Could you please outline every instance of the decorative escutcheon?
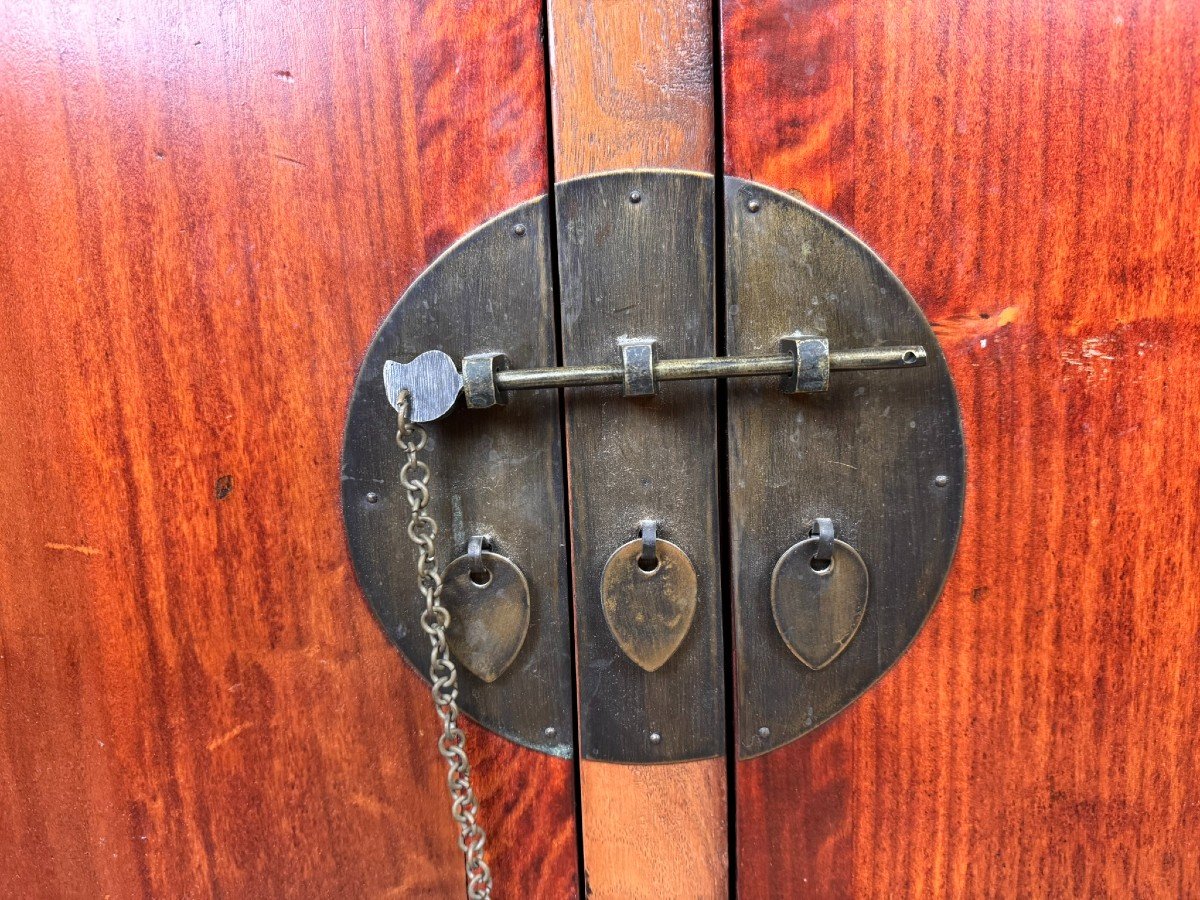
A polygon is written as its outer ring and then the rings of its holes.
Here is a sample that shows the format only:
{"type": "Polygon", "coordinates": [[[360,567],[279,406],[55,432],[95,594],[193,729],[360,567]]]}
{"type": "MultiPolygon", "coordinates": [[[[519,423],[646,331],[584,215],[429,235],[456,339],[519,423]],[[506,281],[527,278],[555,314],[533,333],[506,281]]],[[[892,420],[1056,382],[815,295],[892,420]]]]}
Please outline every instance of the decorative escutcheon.
{"type": "MultiPolygon", "coordinates": [[[[925,365],[902,372],[834,371],[825,392],[787,394],[765,381],[729,383],[728,400],[732,587],[737,631],[737,737],[742,759],[768,752],[816,728],[858,697],[902,655],[920,630],[939,595],[958,541],[965,485],[965,455],[961,419],[951,376],[930,323],[894,273],[851,231],[793,196],[739,178],[725,179],[727,353],[758,354],[776,348],[784,321],[793,333],[823,337],[831,348],[918,345],[926,352],[925,365]],[[804,601],[809,610],[775,615],[802,595],[776,596],[772,611],[772,583],[792,572],[807,580],[803,567],[776,569],[801,528],[822,516],[836,524],[838,539],[853,547],[864,567],[844,552],[833,572],[857,571],[869,576],[870,600],[856,617],[859,589],[840,595],[837,614],[812,606],[842,584],[838,574],[804,601]],[[857,617],[851,639],[830,655],[857,617]],[[801,625],[796,617],[816,614],[817,620],[801,625]],[[788,629],[789,640],[781,640],[779,624],[788,629]]],[[[821,347],[804,341],[803,352],[820,354],[821,347]]]]}
{"type": "Polygon", "coordinates": [[[449,565],[444,598],[452,612],[450,648],[461,665],[458,701],[464,712],[491,730],[543,752],[609,762],[658,763],[721,756],[726,746],[726,669],[736,665],[733,733],[741,759],[768,752],[818,727],[870,687],[910,646],[937,599],[958,542],[966,477],[962,427],[954,386],[933,329],[895,274],[852,232],[794,196],[742,179],[679,171],[639,170],[599,174],[556,184],[554,214],[545,196],[515,207],[461,239],[413,283],[366,350],[347,419],[342,472],[343,510],[356,576],[386,633],[420,671],[428,664],[429,644],[420,627],[395,437],[397,396],[407,391],[415,420],[428,422],[432,514],[442,526],[438,552],[460,551],[472,535],[502,534],[504,555],[486,555],[493,582],[480,587],[470,553],[449,565]],[[657,566],[644,566],[655,529],[628,543],[630,520],[651,516],[667,521],[679,546],[657,539],[657,566]],[[724,347],[717,346],[712,297],[724,288],[724,347]],[[718,422],[727,423],[727,479],[720,475],[718,422]],[[724,233],[714,233],[716,203],[724,198],[724,233]],[[558,295],[553,275],[551,235],[557,238],[558,295]],[[796,542],[813,520],[832,524],[796,542]],[[733,635],[723,629],[725,604],[732,606],[733,635]],[[724,286],[717,280],[723,242],[724,286]]]}

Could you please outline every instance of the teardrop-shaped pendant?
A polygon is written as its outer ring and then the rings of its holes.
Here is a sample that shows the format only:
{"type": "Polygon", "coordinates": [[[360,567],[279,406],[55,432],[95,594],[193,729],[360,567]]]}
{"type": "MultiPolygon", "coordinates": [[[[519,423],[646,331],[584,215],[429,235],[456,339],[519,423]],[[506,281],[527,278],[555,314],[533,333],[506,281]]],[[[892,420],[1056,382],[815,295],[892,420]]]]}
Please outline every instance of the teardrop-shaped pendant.
{"type": "Polygon", "coordinates": [[[653,672],[666,663],[679,647],[690,628],[697,606],[697,575],[686,554],[678,546],[659,538],[656,543],[657,565],[648,571],[638,564],[644,543],[637,539],[619,547],[606,562],[602,580],[602,605],[604,616],[619,646],[632,661],[647,672],[653,672]]]}
{"type": "Polygon", "coordinates": [[[530,618],[530,601],[528,584],[520,569],[509,559],[499,554],[485,551],[480,554],[487,580],[477,580],[472,577],[469,555],[459,556],[448,565],[443,575],[442,603],[450,613],[450,625],[447,631],[447,643],[454,658],[483,682],[492,683],[513,663],[520,651],[528,631],[530,618]]]}
{"type": "Polygon", "coordinates": [[[794,545],[781,556],[774,570],[771,585],[771,603],[777,629],[792,653],[810,669],[821,670],[839,656],[856,634],[865,613],[868,596],[868,573],[863,559],[851,546],[840,540],[833,541],[832,559],[822,564],[814,560],[819,538],[811,537],[794,545]]]}

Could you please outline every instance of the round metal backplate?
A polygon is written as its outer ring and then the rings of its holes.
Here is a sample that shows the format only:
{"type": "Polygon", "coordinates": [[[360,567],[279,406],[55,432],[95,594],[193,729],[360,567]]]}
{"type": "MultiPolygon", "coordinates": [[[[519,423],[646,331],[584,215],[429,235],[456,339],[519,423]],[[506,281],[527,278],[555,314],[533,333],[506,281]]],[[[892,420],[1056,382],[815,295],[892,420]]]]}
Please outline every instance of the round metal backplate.
{"type": "MultiPolygon", "coordinates": [[[[796,198],[752,182],[724,179],[726,354],[778,355],[781,337],[798,333],[827,337],[833,351],[887,345],[925,345],[928,366],[900,371],[834,372],[826,394],[784,394],[776,378],[747,378],[727,383],[729,495],[718,499],[730,518],[730,587],[735,611],[737,740],[740,757],[758,756],[824,723],[870,686],[908,648],[936,601],[957,544],[964,493],[965,457],[959,409],[949,372],[929,322],[895,275],[853,233],[796,198]],[[831,518],[838,537],[858,552],[870,578],[862,621],[835,658],[815,669],[797,657],[777,628],[771,601],[771,576],[786,550],[808,537],[810,522],[831,518]]],[[[506,352],[513,368],[555,366],[556,344],[548,201],[542,197],[508,211],[461,240],[420,276],[386,319],[367,351],[351,403],[343,453],[343,506],[353,565],[367,599],[391,639],[423,675],[428,664],[428,642],[418,623],[422,603],[415,586],[415,553],[404,532],[408,509],[398,477],[401,458],[394,442],[396,419],[384,388],[383,365],[440,349],[458,362],[466,353],[506,352]]],[[[508,406],[472,411],[459,404],[429,427],[432,511],[442,527],[437,546],[444,561],[463,553],[471,535],[483,534],[526,575],[529,591],[529,631],[509,664],[489,683],[462,668],[459,703],[468,714],[492,730],[532,748],[567,757],[573,753],[572,639],[568,590],[559,399],[554,391],[515,391],[508,406]]],[[[714,187],[712,176],[684,172],[637,172],[642,194],[672,196],[662,215],[712,208],[714,187]]],[[[573,191],[606,196],[628,181],[630,173],[607,173],[571,182],[573,191]]],[[[680,224],[648,217],[639,233],[647,254],[662,254],[663,235],[680,224]]],[[[612,203],[575,204],[599,217],[616,215],[612,203]]],[[[622,308],[645,300],[636,296],[604,299],[622,308]]],[[[712,265],[707,258],[676,263],[683,269],[712,265]]],[[[577,527],[610,527],[576,514],[577,527]]],[[[645,434],[647,454],[661,438],[645,434]]],[[[559,222],[560,235],[582,225],[559,222]]],[[[580,693],[588,690],[588,672],[581,672],[580,693]]],[[[599,606],[599,595],[577,601],[599,606]]],[[[564,292],[574,271],[564,268],[564,292]]]]}

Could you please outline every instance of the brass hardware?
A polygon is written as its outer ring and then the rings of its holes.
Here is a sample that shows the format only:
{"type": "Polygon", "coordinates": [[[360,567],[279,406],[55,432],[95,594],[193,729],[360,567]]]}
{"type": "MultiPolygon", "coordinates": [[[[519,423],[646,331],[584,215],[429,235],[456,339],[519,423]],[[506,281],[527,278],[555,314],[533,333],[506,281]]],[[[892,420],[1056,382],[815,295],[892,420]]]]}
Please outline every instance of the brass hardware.
{"type": "Polygon", "coordinates": [[[368,349],[351,402],[343,459],[343,509],[356,575],[387,634],[419,670],[429,662],[426,636],[410,626],[418,612],[397,511],[391,406],[408,390],[413,422],[431,421],[428,447],[438,479],[429,509],[464,553],[466,578],[487,579],[485,534],[503,535],[505,556],[525,575],[528,624],[507,600],[489,613],[474,582],[449,589],[465,630],[474,621],[495,643],[487,659],[459,635],[458,703],[483,725],[529,747],[569,757],[575,733],[584,759],[656,764],[720,756],[725,745],[724,665],[735,664],[737,752],[745,759],[781,746],[821,724],[858,696],[905,651],[937,599],[958,538],[966,478],[962,426],[949,370],[929,324],[898,278],[852,233],[794,197],[737,178],[724,179],[725,234],[714,234],[714,179],[700,172],[634,171],[589,176],[555,185],[555,220],[546,197],[516,207],[462,239],[421,275],[389,315],[368,349]],[[634,585],[670,547],[685,547],[694,582],[690,613],[678,592],[616,604],[618,570],[634,585]],[[729,578],[735,635],[724,636],[720,507],[730,516],[729,578]],[[725,347],[718,347],[715,315],[717,240],[725,244],[725,347]],[[719,396],[728,426],[728,479],[719,478],[719,396]],[[556,227],[560,294],[553,296],[550,234],[556,227]],[[645,635],[633,627],[639,605],[658,618],[645,635]],[[567,565],[574,567],[575,619],[569,617],[567,565]],[[566,533],[563,485],[569,485],[572,529],[566,533]],[[448,415],[461,393],[472,414],[448,415]],[[816,519],[814,532],[795,546],[797,531],[816,519]],[[629,522],[640,520],[641,534],[630,542],[629,522]],[[720,394],[710,379],[733,379],[720,394]],[[612,547],[631,555],[617,567],[612,547]]]}
{"type": "Polygon", "coordinates": [[[650,571],[657,567],[658,563],[657,546],[657,521],[647,519],[640,523],[639,529],[642,546],[638,559],[639,567],[646,571],[650,571]]]}
{"type": "MultiPolygon", "coordinates": [[[[348,545],[360,587],[385,634],[424,678],[430,662],[430,638],[415,624],[424,604],[412,587],[413,556],[399,511],[409,508],[396,476],[394,392],[386,384],[391,360],[420,360],[444,380],[457,359],[479,350],[504,350],[524,366],[554,366],[557,357],[548,200],[544,197],[511,209],[458,241],[416,279],[385,319],[367,349],[350,402],[342,454],[341,495],[348,545]]],[[[456,685],[458,706],[481,726],[525,746],[560,757],[574,755],[575,707],[559,402],[552,393],[524,392],[511,396],[509,404],[431,421],[424,456],[434,471],[428,514],[442,526],[438,547],[463,548],[473,535],[493,534],[503,539],[503,553],[524,573],[529,593],[529,627],[513,661],[492,684],[460,664],[456,685]]],[[[489,369],[503,365],[498,356],[482,363],[489,369]]]]}
{"type": "Polygon", "coordinates": [[[496,376],[509,367],[508,358],[504,353],[490,352],[466,355],[463,359],[462,368],[463,391],[467,407],[477,409],[507,404],[509,399],[507,392],[496,385],[496,376]]]}
{"type": "MultiPolygon", "coordinates": [[[[794,363],[792,369],[782,377],[781,388],[785,393],[808,393],[828,391],[831,366],[829,343],[825,338],[799,335],[782,338],[781,344],[794,363]]],[[[907,354],[918,348],[897,348],[892,358],[898,365],[906,365],[907,354]]],[[[924,348],[920,348],[919,361],[923,366],[925,358],[924,348]]],[[[917,364],[917,357],[913,356],[912,364],[917,364]]]]}
{"type": "Polygon", "coordinates": [[[650,523],[648,544],[645,524],[642,537],[621,546],[610,557],[605,567],[602,580],[602,605],[605,618],[619,646],[630,659],[646,672],[655,672],[669,660],[686,637],[697,607],[697,575],[686,554],[673,543],[657,538],[654,524],[650,523]]]}
{"type": "Polygon", "coordinates": [[[427,423],[442,417],[452,408],[463,385],[463,379],[449,356],[441,350],[426,350],[408,362],[402,363],[389,359],[383,365],[383,376],[386,393],[393,407],[399,409],[401,395],[409,396],[409,420],[415,424],[427,423]]]}
{"type": "Polygon", "coordinates": [[[927,352],[921,345],[851,349],[831,352],[827,339],[797,333],[780,338],[781,355],[657,360],[654,339],[618,339],[622,359],[621,365],[590,365],[521,369],[509,369],[506,354],[490,352],[463,356],[462,376],[440,356],[430,357],[430,350],[405,365],[389,360],[385,367],[386,390],[392,403],[402,390],[422,399],[419,406],[414,402],[414,414],[433,417],[413,420],[425,423],[448,413],[460,388],[465,391],[468,408],[478,409],[505,403],[510,391],[597,386],[621,384],[625,396],[646,396],[656,394],[659,382],[773,376],[783,376],[780,388],[787,393],[811,393],[828,391],[830,371],[846,372],[919,368],[927,364],[927,352]]]}
{"type": "Polygon", "coordinates": [[[623,394],[628,397],[653,395],[658,391],[655,375],[655,339],[633,339],[623,338],[618,341],[622,356],[623,394]]]}
{"type": "MultiPolygon", "coordinates": [[[[562,365],[590,369],[597,360],[614,364],[615,375],[602,386],[564,391],[576,641],[579,753],[581,759],[627,763],[666,763],[723,756],[726,736],[725,668],[720,531],[717,385],[710,381],[661,382],[655,395],[624,399],[620,338],[655,338],[658,359],[706,357],[716,355],[714,178],[683,172],[638,171],[584,177],[555,185],[562,365]],[[657,546],[665,539],[684,549],[696,576],[696,609],[685,638],[667,662],[651,673],[632,661],[616,640],[602,609],[603,573],[613,550],[636,536],[629,526],[646,519],[655,519],[657,546]],[[635,191],[642,200],[635,205],[628,198],[635,191]]],[[[512,395],[557,397],[550,390],[512,395]]],[[[532,364],[513,355],[514,368],[532,364]]],[[[468,419],[485,413],[449,417],[468,419]]]]}
{"type": "Polygon", "coordinates": [[[451,613],[447,639],[453,657],[485,683],[493,683],[510,667],[520,652],[529,628],[530,612],[529,586],[519,568],[503,555],[480,549],[487,541],[476,535],[469,545],[468,553],[458,557],[448,564],[443,575],[442,603],[451,613]]]}
{"type": "MultiPolygon", "coordinates": [[[[400,464],[397,475],[408,506],[406,536],[417,552],[414,584],[424,604],[418,620],[420,629],[429,639],[429,657],[428,676],[432,682],[431,698],[442,727],[435,747],[446,764],[446,783],[451,802],[451,816],[459,830],[458,845],[464,856],[467,878],[467,895],[472,900],[490,900],[493,882],[485,854],[487,835],[479,820],[479,801],[472,784],[470,759],[463,729],[459,726],[458,669],[451,657],[448,641],[451,614],[442,601],[444,572],[439,571],[435,539],[439,530],[437,522],[429,513],[431,468],[420,456],[428,444],[428,433],[422,426],[412,423],[409,417],[409,395],[403,394],[398,411],[395,440],[400,452],[400,464]]],[[[471,541],[473,556],[478,556],[483,538],[476,538],[471,541]]]]}
{"type": "Polygon", "coordinates": [[[819,538],[813,553],[814,569],[823,568],[814,564],[827,564],[832,560],[833,546],[836,536],[836,531],[831,519],[824,517],[818,517],[812,524],[809,535],[819,538]]]}
{"type": "Polygon", "coordinates": [[[812,528],[813,535],[795,544],[782,555],[773,571],[771,581],[771,606],[776,627],[787,646],[797,659],[813,670],[824,669],[845,649],[858,630],[866,610],[869,590],[868,572],[864,561],[851,546],[835,538],[835,531],[829,519],[819,519],[812,528]]]}
{"type": "MultiPolygon", "coordinates": [[[[731,585],[736,630],[737,739],[742,759],[768,752],[818,727],[866,690],[908,648],[937,599],[956,546],[962,514],[965,457],[961,421],[951,376],[931,327],[903,284],[865,244],[844,227],[791,195],[736,178],[725,179],[726,353],[750,355],[776,351],[782,321],[799,334],[821,336],[831,347],[917,345],[925,348],[925,365],[894,378],[853,371],[833,376],[824,393],[785,394],[771,384],[746,380],[727,384],[731,585]],[[812,621],[813,633],[794,629],[813,609],[790,614],[787,595],[771,587],[778,563],[796,540],[798,530],[820,516],[836,522],[837,539],[855,548],[869,569],[870,600],[850,640],[852,614],[866,592],[842,595],[836,619],[812,621]],[[793,637],[782,641],[780,626],[793,637]]],[[[834,573],[854,570],[833,552],[834,573]]],[[[808,561],[796,564],[798,578],[814,574],[808,561]]],[[[831,591],[841,586],[840,574],[827,579],[831,591]]],[[[776,585],[789,573],[786,564],[778,571],[776,585]]]]}

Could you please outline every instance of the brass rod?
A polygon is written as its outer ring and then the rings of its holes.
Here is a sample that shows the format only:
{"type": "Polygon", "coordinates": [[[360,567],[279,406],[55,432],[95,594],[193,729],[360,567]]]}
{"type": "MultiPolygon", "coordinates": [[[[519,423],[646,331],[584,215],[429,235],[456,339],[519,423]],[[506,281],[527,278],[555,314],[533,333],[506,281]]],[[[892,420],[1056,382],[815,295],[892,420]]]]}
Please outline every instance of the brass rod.
{"type": "MultiPolygon", "coordinates": [[[[655,362],[654,373],[657,380],[664,381],[780,375],[790,374],[795,364],[794,358],[786,355],[757,357],[720,357],[662,360],[655,362]]],[[[624,371],[620,365],[604,364],[581,366],[506,370],[495,373],[496,387],[501,390],[516,390],[622,384],[624,371]]],[[[920,367],[926,365],[927,355],[924,346],[909,346],[869,348],[829,352],[830,371],[849,371],[920,367]]]]}

